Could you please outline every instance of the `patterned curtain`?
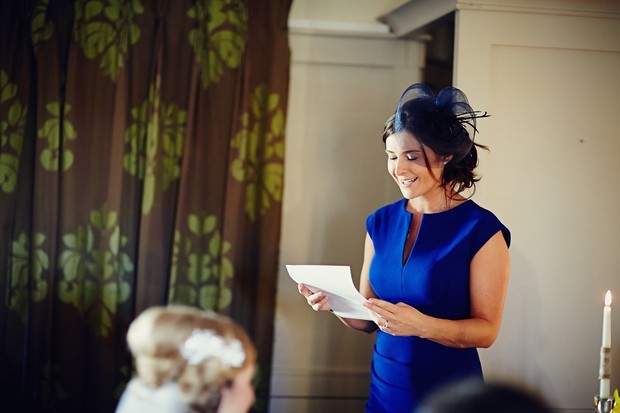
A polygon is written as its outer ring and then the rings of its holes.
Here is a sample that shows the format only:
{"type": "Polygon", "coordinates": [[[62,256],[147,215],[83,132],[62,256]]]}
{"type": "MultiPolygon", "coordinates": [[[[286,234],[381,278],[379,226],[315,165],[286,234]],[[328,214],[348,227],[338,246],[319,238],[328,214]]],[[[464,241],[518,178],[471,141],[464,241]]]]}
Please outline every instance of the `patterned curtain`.
{"type": "Polygon", "coordinates": [[[289,72],[289,54],[286,24],[291,0],[1,0],[0,5],[0,347],[0,412],[113,412],[125,384],[133,373],[125,338],[128,325],[139,312],[152,305],[182,303],[227,314],[245,327],[259,348],[256,411],[266,411],[269,388],[281,210],[285,117],[289,72]]]}

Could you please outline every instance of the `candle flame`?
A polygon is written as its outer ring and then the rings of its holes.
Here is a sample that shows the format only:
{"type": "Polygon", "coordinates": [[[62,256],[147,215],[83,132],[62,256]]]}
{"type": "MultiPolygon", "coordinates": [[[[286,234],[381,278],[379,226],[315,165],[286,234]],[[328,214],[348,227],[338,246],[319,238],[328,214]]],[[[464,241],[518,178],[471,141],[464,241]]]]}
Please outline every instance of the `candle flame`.
{"type": "Polygon", "coordinates": [[[605,297],[605,306],[610,306],[612,302],[612,297],[611,292],[612,291],[608,290],[605,297]]]}

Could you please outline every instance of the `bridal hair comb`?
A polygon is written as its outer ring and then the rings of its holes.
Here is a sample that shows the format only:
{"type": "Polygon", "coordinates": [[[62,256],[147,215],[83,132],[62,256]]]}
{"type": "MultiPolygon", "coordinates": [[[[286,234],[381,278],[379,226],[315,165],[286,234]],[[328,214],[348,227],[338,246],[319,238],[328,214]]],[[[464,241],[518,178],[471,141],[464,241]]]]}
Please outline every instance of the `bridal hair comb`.
{"type": "Polygon", "coordinates": [[[197,365],[210,358],[218,358],[222,364],[227,366],[237,368],[242,366],[245,359],[245,355],[242,344],[239,340],[235,338],[227,339],[216,334],[213,330],[207,329],[195,329],[181,346],[180,352],[190,365],[197,365]]]}

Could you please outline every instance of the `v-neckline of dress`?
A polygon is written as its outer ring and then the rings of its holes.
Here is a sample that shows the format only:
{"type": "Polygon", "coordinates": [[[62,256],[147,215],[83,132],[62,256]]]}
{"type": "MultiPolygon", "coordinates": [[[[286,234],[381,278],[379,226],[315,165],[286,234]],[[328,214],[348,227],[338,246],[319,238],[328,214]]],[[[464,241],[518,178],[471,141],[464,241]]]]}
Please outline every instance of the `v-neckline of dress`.
{"type": "Polygon", "coordinates": [[[429,213],[420,213],[408,210],[408,200],[405,200],[404,206],[404,212],[409,215],[409,221],[405,235],[401,259],[401,269],[405,268],[411,259],[420,235],[422,227],[427,216],[439,216],[457,209],[464,205],[468,204],[471,200],[470,199],[466,199],[451,208],[441,211],[429,213]],[[416,215],[420,215],[420,221],[414,234],[413,234],[412,226],[416,215]],[[409,239],[412,235],[416,235],[413,241],[409,241],[409,239]],[[408,247],[407,242],[413,242],[409,248],[408,247]]]}

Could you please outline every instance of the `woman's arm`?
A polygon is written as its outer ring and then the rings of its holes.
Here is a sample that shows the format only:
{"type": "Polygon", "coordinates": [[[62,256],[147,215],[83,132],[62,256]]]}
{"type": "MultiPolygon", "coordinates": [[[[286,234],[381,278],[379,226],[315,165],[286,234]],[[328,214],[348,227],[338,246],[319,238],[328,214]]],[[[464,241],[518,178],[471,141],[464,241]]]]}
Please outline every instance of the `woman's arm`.
{"type": "Polygon", "coordinates": [[[403,303],[394,304],[376,299],[371,299],[364,305],[381,317],[374,321],[379,325],[384,325],[388,320],[388,328],[383,330],[394,335],[405,336],[417,336],[431,340],[447,346],[460,348],[471,347],[488,347],[493,344],[499,332],[509,275],[510,260],[507,245],[500,230],[476,253],[470,264],[470,280],[471,318],[462,320],[452,320],[435,318],[424,314],[412,307],[403,303]]]}
{"type": "MultiPolygon", "coordinates": [[[[365,240],[364,257],[360,278],[360,283],[359,290],[361,295],[366,298],[377,298],[370,285],[369,278],[369,271],[370,265],[374,256],[374,246],[368,233],[365,240]]],[[[298,289],[301,294],[305,296],[309,304],[316,311],[331,311],[328,301],[330,298],[321,291],[314,293],[303,284],[298,284],[298,289]]],[[[370,333],[376,331],[377,325],[371,321],[338,317],[344,324],[354,329],[370,333]]]]}

